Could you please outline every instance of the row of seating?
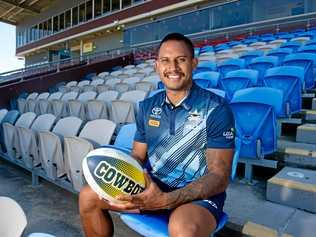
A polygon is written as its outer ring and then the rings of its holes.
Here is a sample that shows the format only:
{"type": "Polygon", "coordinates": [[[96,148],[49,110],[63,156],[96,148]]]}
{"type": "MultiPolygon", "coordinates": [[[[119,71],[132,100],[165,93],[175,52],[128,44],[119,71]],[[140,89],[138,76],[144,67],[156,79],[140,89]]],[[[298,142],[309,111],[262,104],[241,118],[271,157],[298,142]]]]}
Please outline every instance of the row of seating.
{"type": "MultiPolygon", "coordinates": [[[[77,117],[66,117],[59,120],[53,114],[45,114],[37,117],[35,113],[29,112],[19,115],[19,111],[13,110],[8,112],[4,110],[0,110],[1,116],[5,114],[1,121],[1,125],[2,149],[12,161],[18,162],[27,169],[41,169],[49,179],[54,180],[66,176],[73,186],[74,190],[79,191],[83,184],[81,165],[83,159],[89,151],[101,146],[109,145],[113,139],[113,136],[117,125],[111,121],[104,119],[93,120],[86,123],[77,117]]],[[[131,149],[133,137],[136,129],[136,124],[130,124],[122,127],[119,132],[114,143],[129,149],[131,149]]]]}
{"type": "Polygon", "coordinates": [[[41,96],[39,100],[38,98],[41,94],[36,97],[36,93],[32,93],[25,99],[18,99],[18,109],[20,113],[27,112],[32,112],[39,114],[51,113],[58,117],[75,116],[80,118],[84,121],[88,121],[101,118],[109,119],[113,121],[117,124],[132,122],[134,122],[138,109],[138,103],[145,98],[148,94],[147,92],[139,90],[128,91],[121,94],[117,91],[109,90],[97,95],[97,93],[92,91],[79,94],[78,92],[68,92],[64,94],[57,92],[51,94],[44,100],[41,96]]]}

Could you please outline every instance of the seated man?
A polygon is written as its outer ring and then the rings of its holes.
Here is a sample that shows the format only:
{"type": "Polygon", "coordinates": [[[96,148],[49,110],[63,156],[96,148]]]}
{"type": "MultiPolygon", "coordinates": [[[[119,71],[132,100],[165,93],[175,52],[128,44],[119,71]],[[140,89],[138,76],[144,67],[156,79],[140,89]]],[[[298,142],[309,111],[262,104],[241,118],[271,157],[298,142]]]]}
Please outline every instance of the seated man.
{"type": "Polygon", "coordinates": [[[132,196],[124,195],[117,198],[128,202],[118,205],[102,200],[87,186],[82,189],[80,193],[79,203],[81,219],[84,231],[87,237],[108,236],[113,236],[113,223],[108,211],[154,212],[165,213],[169,219],[169,236],[187,237],[208,236],[214,231],[221,216],[226,195],[225,191],[229,182],[234,144],[234,119],[231,111],[224,99],[207,90],[198,87],[192,80],[192,73],[198,62],[194,55],[193,44],[189,39],[178,33],[173,33],[166,36],[161,43],[158,50],[158,56],[155,66],[166,89],[140,103],[137,119],[137,129],[131,155],[146,167],[146,188],[144,192],[132,196]]]}

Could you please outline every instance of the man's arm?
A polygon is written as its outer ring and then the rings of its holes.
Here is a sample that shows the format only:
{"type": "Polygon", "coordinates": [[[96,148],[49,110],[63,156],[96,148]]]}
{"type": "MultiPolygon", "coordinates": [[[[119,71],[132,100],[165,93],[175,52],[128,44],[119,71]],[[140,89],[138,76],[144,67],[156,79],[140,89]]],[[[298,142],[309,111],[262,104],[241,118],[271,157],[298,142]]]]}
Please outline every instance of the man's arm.
{"type": "Polygon", "coordinates": [[[145,162],[147,154],[147,145],[146,143],[142,143],[140,142],[134,141],[133,146],[133,148],[131,152],[131,156],[134,158],[143,165],[145,162]]]}
{"type": "Polygon", "coordinates": [[[190,202],[194,200],[201,199],[206,199],[214,195],[218,194],[222,192],[228,187],[231,170],[234,149],[211,149],[209,148],[206,155],[208,171],[207,174],[192,182],[184,187],[169,193],[167,199],[169,204],[168,208],[173,208],[185,203],[190,202]]]}

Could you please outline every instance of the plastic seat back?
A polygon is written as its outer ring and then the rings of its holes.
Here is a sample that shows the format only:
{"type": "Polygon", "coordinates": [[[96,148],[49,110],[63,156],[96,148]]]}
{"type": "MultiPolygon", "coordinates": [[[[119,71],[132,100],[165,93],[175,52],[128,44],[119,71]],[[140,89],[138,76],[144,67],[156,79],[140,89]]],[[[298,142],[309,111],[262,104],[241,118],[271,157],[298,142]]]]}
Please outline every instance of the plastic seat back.
{"type": "Polygon", "coordinates": [[[223,62],[219,65],[218,66],[218,71],[222,74],[223,78],[228,72],[244,68],[245,66],[245,60],[241,59],[230,59],[223,62]]]}
{"type": "Polygon", "coordinates": [[[303,68],[304,70],[304,83],[302,84],[303,88],[303,90],[308,89],[314,88],[314,65],[316,65],[316,55],[311,53],[297,53],[295,54],[291,54],[285,57],[283,63],[283,65],[290,66],[298,66],[303,68]]]}
{"type": "Polygon", "coordinates": [[[216,71],[217,69],[216,63],[213,61],[202,61],[198,63],[197,67],[194,72],[194,73],[205,72],[212,71],[216,71]]]}
{"type": "Polygon", "coordinates": [[[289,48],[275,48],[277,49],[273,49],[269,51],[266,55],[269,56],[275,56],[279,58],[280,65],[282,63],[285,57],[293,52],[293,49],[289,48]]]}
{"type": "Polygon", "coordinates": [[[193,75],[193,79],[195,82],[197,84],[203,88],[218,88],[218,82],[220,78],[220,73],[216,72],[198,72],[200,73],[196,73],[193,75]]]}
{"type": "Polygon", "coordinates": [[[292,52],[296,52],[297,51],[300,46],[301,48],[301,43],[292,41],[290,41],[285,43],[284,43],[280,45],[280,48],[290,48],[294,51],[292,52]]]}
{"type": "Polygon", "coordinates": [[[247,66],[251,61],[253,59],[257,57],[263,56],[264,54],[264,52],[260,50],[251,50],[253,51],[249,51],[243,54],[238,58],[246,60],[245,61],[245,62],[246,68],[247,66]]]}
{"type": "Polygon", "coordinates": [[[131,150],[133,146],[134,136],[136,132],[136,124],[134,123],[130,123],[132,124],[127,124],[122,126],[119,131],[114,143],[115,146],[126,149],[131,150]]]}
{"type": "Polygon", "coordinates": [[[299,112],[301,109],[302,100],[301,97],[302,84],[304,80],[304,69],[300,67],[294,66],[281,66],[277,67],[271,68],[267,70],[263,81],[266,87],[270,87],[281,90],[283,93],[283,100],[282,111],[279,115],[279,117],[289,117],[292,113],[299,112]]]}
{"type": "Polygon", "coordinates": [[[1,122],[7,113],[9,111],[6,109],[1,109],[0,112],[0,124],[1,122]]]}
{"type": "Polygon", "coordinates": [[[52,132],[60,136],[65,137],[71,136],[75,136],[77,135],[82,124],[82,120],[76,117],[67,117],[60,119],[54,127],[52,132]]]}
{"type": "Polygon", "coordinates": [[[250,69],[242,69],[238,70],[232,71],[226,74],[226,76],[219,81],[220,87],[225,90],[227,99],[230,100],[233,96],[234,93],[239,90],[257,85],[258,75],[258,71],[250,69]]]}
{"type": "Polygon", "coordinates": [[[258,76],[258,80],[257,85],[259,86],[263,86],[263,78],[267,69],[278,66],[279,65],[279,61],[278,57],[274,56],[262,56],[260,57],[254,58],[249,64],[248,66],[250,69],[257,70],[259,74],[258,76]]]}
{"type": "Polygon", "coordinates": [[[282,107],[283,93],[279,90],[271,88],[255,87],[257,88],[249,88],[237,91],[234,95],[230,103],[236,123],[235,122],[236,130],[236,138],[240,143],[240,156],[248,158],[262,158],[266,155],[275,152],[277,149],[277,134],[276,113],[280,113],[282,107]]]}

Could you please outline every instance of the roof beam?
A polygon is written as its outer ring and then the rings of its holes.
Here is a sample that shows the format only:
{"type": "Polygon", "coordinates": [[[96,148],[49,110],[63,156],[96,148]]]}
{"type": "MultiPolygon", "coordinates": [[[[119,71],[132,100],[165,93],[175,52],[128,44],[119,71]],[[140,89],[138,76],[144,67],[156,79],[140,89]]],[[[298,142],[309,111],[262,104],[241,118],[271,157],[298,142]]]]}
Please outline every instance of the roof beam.
{"type": "Polygon", "coordinates": [[[22,9],[27,10],[33,13],[38,14],[41,12],[39,10],[34,8],[35,7],[31,7],[23,3],[19,4],[21,3],[17,3],[10,0],[0,0],[0,2],[6,3],[11,5],[15,7],[21,8],[22,9]]]}
{"type": "Polygon", "coordinates": [[[14,21],[10,20],[0,17],[0,22],[7,23],[8,24],[15,25],[18,24],[14,21]]]}

